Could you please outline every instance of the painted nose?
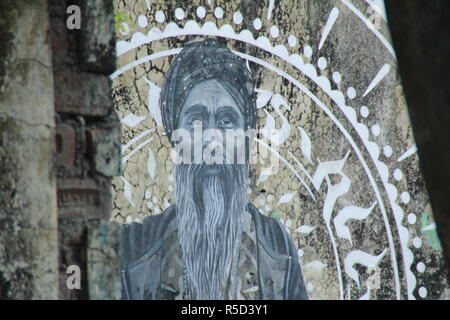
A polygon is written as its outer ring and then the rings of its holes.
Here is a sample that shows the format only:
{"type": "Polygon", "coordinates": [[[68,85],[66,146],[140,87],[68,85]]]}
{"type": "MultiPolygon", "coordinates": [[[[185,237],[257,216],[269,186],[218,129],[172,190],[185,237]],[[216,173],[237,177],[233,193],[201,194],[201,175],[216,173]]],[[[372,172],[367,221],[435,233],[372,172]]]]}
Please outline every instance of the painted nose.
{"type": "Polygon", "coordinates": [[[210,129],[216,129],[215,117],[213,113],[211,113],[208,119],[208,122],[206,128],[204,128],[205,130],[210,129]]]}
{"type": "Polygon", "coordinates": [[[207,130],[212,130],[216,129],[215,118],[213,114],[210,114],[210,115],[207,122],[205,127],[203,127],[203,148],[204,148],[211,143],[213,143],[216,138],[213,136],[211,137],[210,135],[208,138],[207,130]]]}

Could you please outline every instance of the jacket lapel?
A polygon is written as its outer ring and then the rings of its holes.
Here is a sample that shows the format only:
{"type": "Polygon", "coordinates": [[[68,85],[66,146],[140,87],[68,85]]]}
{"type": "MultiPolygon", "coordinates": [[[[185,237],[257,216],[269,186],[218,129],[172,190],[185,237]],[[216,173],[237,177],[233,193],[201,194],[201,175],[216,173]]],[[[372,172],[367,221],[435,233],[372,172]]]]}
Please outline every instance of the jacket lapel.
{"type": "Polygon", "coordinates": [[[292,257],[288,253],[289,251],[287,241],[281,226],[277,220],[263,216],[253,205],[249,204],[248,208],[255,222],[256,235],[257,241],[258,281],[260,299],[269,300],[279,300],[286,299],[286,283],[289,276],[290,265],[292,257]]]}

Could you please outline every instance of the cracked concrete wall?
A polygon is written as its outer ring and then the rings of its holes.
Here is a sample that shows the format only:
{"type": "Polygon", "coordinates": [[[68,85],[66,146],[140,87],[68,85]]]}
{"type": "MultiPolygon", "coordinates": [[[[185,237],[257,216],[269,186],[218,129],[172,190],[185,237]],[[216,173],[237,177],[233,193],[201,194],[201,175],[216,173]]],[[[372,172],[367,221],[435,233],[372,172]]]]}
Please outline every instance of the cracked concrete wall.
{"type": "Polygon", "coordinates": [[[49,16],[46,0],[7,0],[0,2],[0,38],[2,38],[0,68],[0,299],[57,299],[58,295],[56,176],[53,164],[55,151],[54,136],[55,130],[54,115],[52,58],[49,37],[49,16]]]}
{"type": "Polygon", "coordinates": [[[444,261],[419,163],[395,56],[391,47],[389,29],[382,11],[367,2],[330,0],[274,1],[145,1],[115,0],[116,30],[118,40],[117,69],[112,75],[115,106],[123,125],[122,142],[124,175],[113,180],[113,220],[123,223],[140,222],[145,215],[160,213],[174,201],[174,183],[168,138],[158,120],[158,97],[163,78],[174,56],[172,50],[182,48],[186,42],[213,35],[226,41],[229,48],[250,58],[249,65],[257,80],[258,96],[260,101],[258,129],[264,127],[270,114],[277,128],[285,128],[290,133],[279,149],[280,171],[268,178],[261,174],[262,165],[252,166],[250,201],[265,215],[279,219],[295,240],[311,299],[445,299],[450,295],[444,261]],[[370,285],[377,273],[381,283],[375,289],[370,285]],[[277,106],[276,100],[281,96],[287,106],[277,106]]]}

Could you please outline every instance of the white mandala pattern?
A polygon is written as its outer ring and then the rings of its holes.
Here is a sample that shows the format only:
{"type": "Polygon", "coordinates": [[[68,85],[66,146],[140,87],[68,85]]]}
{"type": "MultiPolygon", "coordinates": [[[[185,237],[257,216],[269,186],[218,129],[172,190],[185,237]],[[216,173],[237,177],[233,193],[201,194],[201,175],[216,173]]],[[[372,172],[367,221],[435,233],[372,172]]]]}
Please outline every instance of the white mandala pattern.
{"type": "MultiPolygon", "coordinates": [[[[411,269],[414,259],[413,254],[409,247],[411,240],[407,229],[403,224],[405,216],[402,204],[406,204],[413,200],[407,192],[400,192],[395,185],[389,182],[391,178],[389,167],[379,158],[382,153],[389,158],[393,152],[391,146],[380,146],[370,138],[378,136],[382,128],[377,123],[370,128],[363,122],[372,111],[365,106],[355,108],[348,105],[357,95],[368,96],[392,69],[390,64],[385,64],[363,93],[359,93],[352,87],[337,90],[333,89],[332,83],[340,84],[343,75],[334,69],[331,80],[320,74],[318,70],[332,69],[332,62],[321,56],[316,67],[306,61],[315,53],[311,46],[305,44],[301,53],[290,53],[298,42],[296,37],[274,25],[269,30],[270,35],[254,38],[250,29],[235,33],[233,24],[224,24],[220,28],[213,22],[201,22],[210,10],[218,20],[230,14],[236,27],[242,23],[242,13],[238,11],[228,14],[221,8],[192,8],[193,14],[189,14],[188,9],[177,8],[174,13],[177,23],[168,21],[162,11],[156,11],[154,18],[157,23],[164,24],[161,28],[152,27],[147,34],[140,32],[133,33],[129,41],[117,41],[117,56],[123,55],[130,51],[145,45],[166,39],[187,36],[212,36],[239,41],[252,46],[283,60],[309,79],[329,97],[342,113],[357,135],[355,138],[337,118],[332,110],[296,78],[268,62],[242,52],[234,52],[249,61],[259,65],[287,80],[311,99],[331,120],[338,128],[351,147],[351,152],[357,156],[370,182],[376,200],[370,208],[363,208],[352,206],[345,207],[332,220],[333,204],[341,191],[335,190],[334,198],[326,199],[323,211],[323,218],[330,236],[334,245],[335,265],[339,275],[339,298],[345,298],[343,272],[359,285],[359,276],[353,265],[358,264],[368,266],[377,265],[385,255],[389,255],[394,273],[394,279],[396,298],[400,300],[402,282],[399,275],[399,267],[393,235],[395,231],[399,239],[405,277],[407,298],[414,299],[413,292],[416,288],[416,279],[411,269]],[[373,255],[359,250],[353,250],[344,259],[344,270],[340,270],[341,266],[338,249],[333,239],[337,236],[352,241],[351,233],[345,224],[349,219],[365,220],[376,206],[380,209],[388,237],[389,247],[373,255]],[[387,206],[393,211],[396,230],[392,230],[388,217],[387,206]],[[188,16],[196,16],[201,21],[187,20],[182,28],[178,25],[188,16]],[[288,35],[285,41],[289,45],[272,43],[279,40],[284,35],[288,35]],[[361,150],[355,140],[361,141],[365,150],[361,150]],[[389,198],[385,202],[381,194],[385,193],[389,198]],[[331,224],[334,224],[337,234],[332,231],[331,224]],[[358,113],[363,117],[362,122],[358,121],[358,113]],[[369,163],[376,169],[370,170],[369,163]],[[376,181],[381,181],[381,189],[376,181]],[[363,154],[369,154],[368,160],[363,154]]],[[[143,152],[144,148],[152,139],[153,129],[141,132],[122,146],[122,151],[127,154],[123,159],[124,163],[139,151],[143,152]],[[131,146],[140,141],[136,147],[131,146]]],[[[174,48],[148,55],[120,68],[111,75],[112,80],[143,63],[179,53],[182,48],[174,48]]],[[[306,172],[299,161],[290,153],[297,166],[308,177],[317,192],[324,181],[328,183],[329,191],[333,187],[327,179],[331,164],[327,163],[327,169],[321,169],[321,162],[313,177],[306,172]]],[[[332,9],[317,47],[320,51],[340,14],[337,8],[332,9]]],[[[312,163],[311,150],[311,141],[305,129],[297,128],[301,133],[300,147],[307,160],[312,163]]],[[[291,222],[281,220],[288,232],[297,232],[306,235],[314,232],[316,226],[290,226],[291,222]]],[[[145,119],[131,113],[122,119],[123,124],[133,127],[145,119]]],[[[341,170],[349,153],[346,157],[332,164],[334,172],[341,172],[343,179],[338,186],[343,187],[347,182],[341,170]]],[[[258,109],[268,103],[274,94],[261,91],[258,96],[258,109]]],[[[148,169],[150,176],[154,177],[157,170],[153,154],[149,149],[148,169]]],[[[133,192],[129,182],[122,178],[125,184],[125,196],[133,206],[133,192]]],[[[160,125],[157,104],[148,105],[150,115],[160,125]]],[[[304,267],[319,269],[326,267],[330,262],[312,261],[304,267]]],[[[296,196],[295,192],[279,196],[278,204],[289,202],[296,196]]],[[[146,79],[153,96],[159,93],[159,88],[150,79],[146,79]]],[[[392,170],[394,180],[399,181],[406,178],[399,169],[392,170]]],[[[137,22],[143,28],[153,25],[141,16],[137,22]]],[[[350,2],[341,0],[350,10],[363,19],[350,2]]],[[[262,16],[253,22],[255,30],[260,30],[263,19],[262,16]]],[[[296,169],[291,166],[293,174],[308,188],[296,169]]],[[[391,47],[382,36],[377,36],[389,52],[391,47]]],[[[422,272],[426,268],[423,262],[416,262],[417,269],[422,272]]],[[[422,297],[427,296],[427,288],[421,287],[418,294],[422,297]]],[[[416,219],[409,214],[407,220],[411,225],[416,219]]],[[[159,199],[150,199],[149,206],[157,203],[159,199]]],[[[416,248],[420,238],[415,238],[412,242],[416,248]]],[[[361,299],[370,298],[370,290],[361,299]]],[[[308,190],[314,201],[314,190],[308,190]]],[[[283,158],[282,162],[288,166],[287,160],[283,158]]]]}

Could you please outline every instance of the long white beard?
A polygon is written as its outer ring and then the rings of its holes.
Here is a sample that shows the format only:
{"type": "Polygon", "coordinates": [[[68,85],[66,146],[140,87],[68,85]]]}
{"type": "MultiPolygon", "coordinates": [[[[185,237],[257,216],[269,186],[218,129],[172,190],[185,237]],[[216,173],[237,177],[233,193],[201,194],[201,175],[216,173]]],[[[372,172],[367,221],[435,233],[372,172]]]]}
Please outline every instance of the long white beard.
{"type": "Polygon", "coordinates": [[[178,234],[182,250],[183,258],[189,282],[190,298],[203,300],[236,299],[237,270],[244,214],[247,206],[248,171],[246,165],[219,165],[221,174],[217,175],[203,175],[206,165],[179,165],[175,167],[176,187],[176,199],[178,234]]]}

